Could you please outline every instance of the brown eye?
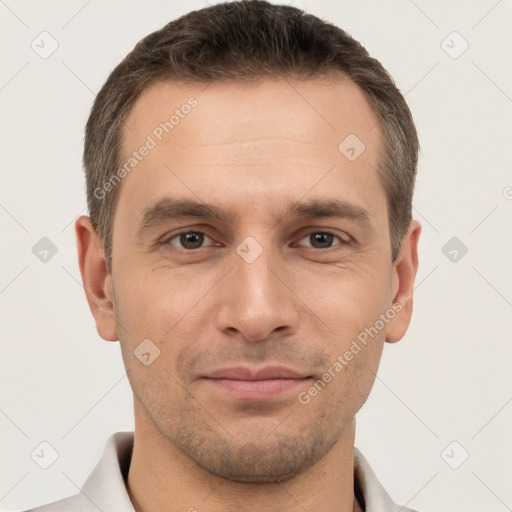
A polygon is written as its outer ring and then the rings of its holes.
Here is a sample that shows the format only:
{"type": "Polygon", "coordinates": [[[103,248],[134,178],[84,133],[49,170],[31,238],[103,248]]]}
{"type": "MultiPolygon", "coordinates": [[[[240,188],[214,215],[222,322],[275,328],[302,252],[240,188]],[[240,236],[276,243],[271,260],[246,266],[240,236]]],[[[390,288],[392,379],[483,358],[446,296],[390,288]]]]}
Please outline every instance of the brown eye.
{"type": "Polygon", "coordinates": [[[298,245],[315,248],[316,249],[327,249],[333,247],[333,243],[336,239],[340,242],[334,245],[342,245],[347,243],[338,236],[332,233],[324,231],[317,231],[309,234],[302,239],[298,244],[298,245]],[[299,243],[303,241],[309,242],[305,244],[299,243]]]}
{"type": "Polygon", "coordinates": [[[334,239],[334,235],[327,233],[315,233],[310,235],[311,245],[316,248],[323,248],[330,247],[332,244],[334,239]]]}
{"type": "Polygon", "coordinates": [[[166,242],[184,249],[191,250],[197,249],[202,247],[205,240],[211,240],[205,233],[198,231],[188,231],[186,232],[182,232],[175,235],[166,242]],[[173,242],[176,240],[178,242],[173,242]]]}

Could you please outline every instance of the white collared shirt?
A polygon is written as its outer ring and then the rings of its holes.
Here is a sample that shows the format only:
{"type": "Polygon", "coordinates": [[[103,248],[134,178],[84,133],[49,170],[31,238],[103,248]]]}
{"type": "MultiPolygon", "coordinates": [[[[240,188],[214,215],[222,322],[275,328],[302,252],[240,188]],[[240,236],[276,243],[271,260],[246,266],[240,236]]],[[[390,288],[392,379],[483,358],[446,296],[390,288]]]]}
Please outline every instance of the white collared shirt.
{"type": "MultiPolygon", "coordinates": [[[[101,458],[87,479],[79,494],[45,505],[32,509],[26,512],[99,512],[135,512],[127,491],[125,481],[127,476],[133,450],[134,432],[118,432],[110,435],[103,452],[101,458]]],[[[364,512],[415,512],[410,509],[396,505],[381,485],[363,455],[355,447],[354,456],[354,479],[357,497],[364,512]]]]}

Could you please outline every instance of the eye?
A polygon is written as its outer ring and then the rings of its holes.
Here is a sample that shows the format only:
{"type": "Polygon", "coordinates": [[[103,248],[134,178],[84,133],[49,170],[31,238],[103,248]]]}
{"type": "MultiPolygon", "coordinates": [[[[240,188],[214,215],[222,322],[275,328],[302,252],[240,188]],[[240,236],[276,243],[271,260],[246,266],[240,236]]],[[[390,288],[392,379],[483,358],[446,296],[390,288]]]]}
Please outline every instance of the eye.
{"type": "Polygon", "coordinates": [[[317,249],[328,249],[333,246],[333,242],[337,239],[340,243],[335,245],[345,245],[349,243],[349,240],[343,240],[340,236],[330,232],[326,231],[316,231],[309,234],[300,240],[296,245],[310,247],[317,249]],[[305,239],[308,243],[304,244],[300,244],[305,239]]]}
{"type": "MultiPolygon", "coordinates": [[[[214,240],[202,231],[196,230],[188,230],[176,233],[162,242],[164,244],[168,244],[176,246],[187,251],[191,251],[205,247],[205,243],[211,246],[214,240]]],[[[310,233],[301,239],[295,245],[305,247],[310,247],[316,249],[328,249],[337,246],[349,245],[350,241],[348,234],[344,240],[340,235],[327,231],[316,231],[310,233]],[[338,243],[335,243],[337,239],[338,243]]]]}
{"type": "Polygon", "coordinates": [[[204,242],[208,240],[211,242],[213,241],[210,237],[203,232],[199,231],[183,231],[176,234],[164,241],[165,244],[177,245],[179,247],[183,249],[190,250],[201,248],[204,242]]]}

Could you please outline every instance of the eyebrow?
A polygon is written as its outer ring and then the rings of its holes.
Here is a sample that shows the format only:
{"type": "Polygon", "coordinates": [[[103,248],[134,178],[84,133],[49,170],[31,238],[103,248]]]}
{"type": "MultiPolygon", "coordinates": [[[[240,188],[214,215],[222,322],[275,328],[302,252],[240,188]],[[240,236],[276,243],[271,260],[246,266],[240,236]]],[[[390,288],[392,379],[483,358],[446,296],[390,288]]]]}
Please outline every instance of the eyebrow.
{"type": "MultiPolygon", "coordinates": [[[[147,207],[143,210],[137,223],[137,233],[140,234],[144,231],[171,219],[200,218],[214,219],[220,221],[230,223],[236,219],[236,214],[234,210],[194,200],[164,197],[151,206],[147,207]]],[[[369,212],[363,208],[343,200],[333,199],[316,199],[305,202],[297,201],[289,203],[283,215],[274,215],[275,220],[279,221],[286,217],[297,218],[340,218],[358,221],[364,224],[369,224],[370,218],[369,212]]]]}

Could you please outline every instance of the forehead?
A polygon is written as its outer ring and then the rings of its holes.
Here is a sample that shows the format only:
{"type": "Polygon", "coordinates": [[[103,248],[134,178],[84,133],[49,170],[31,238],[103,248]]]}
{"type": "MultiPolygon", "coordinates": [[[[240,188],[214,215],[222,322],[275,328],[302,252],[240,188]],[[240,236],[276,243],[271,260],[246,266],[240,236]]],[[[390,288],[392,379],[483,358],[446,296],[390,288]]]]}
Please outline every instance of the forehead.
{"type": "Polygon", "coordinates": [[[360,88],[341,73],[322,79],[297,80],[287,79],[262,79],[251,82],[234,82],[203,84],[189,84],[173,81],[162,81],[152,84],[144,90],[133,106],[124,125],[124,148],[130,148],[149,134],[158,139],[162,136],[162,143],[179,144],[185,139],[187,143],[196,142],[200,145],[241,142],[259,135],[288,138],[298,142],[316,142],[319,146],[330,147],[343,135],[355,134],[366,144],[376,142],[380,135],[376,116],[360,88]]]}
{"type": "Polygon", "coordinates": [[[314,188],[320,195],[337,191],[337,196],[351,197],[369,205],[377,193],[383,196],[376,171],[381,145],[381,131],[375,115],[361,90],[349,80],[341,76],[327,80],[280,80],[266,79],[251,83],[187,84],[169,81],[157,82],[146,89],[135,103],[125,122],[121,165],[133,159],[133,155],[148,147],[123,179],[121,196],[140,212],[161,195],[189,196],[222,205],[226,198],[237,199],[241,208],[247,212],[247,206],[266,208],[280,198],[294,202],[314,188]]]}

